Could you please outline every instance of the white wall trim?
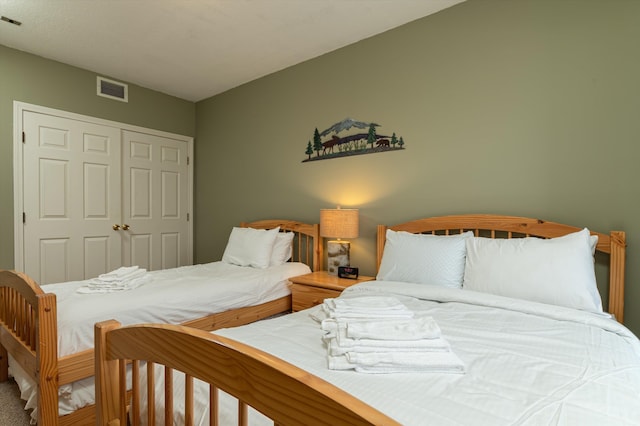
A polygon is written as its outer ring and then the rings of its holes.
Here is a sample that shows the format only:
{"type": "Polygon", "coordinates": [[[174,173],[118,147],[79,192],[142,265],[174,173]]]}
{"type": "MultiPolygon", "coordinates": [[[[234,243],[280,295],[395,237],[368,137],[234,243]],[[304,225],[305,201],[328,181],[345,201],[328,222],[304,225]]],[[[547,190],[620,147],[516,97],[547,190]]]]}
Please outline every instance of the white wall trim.
{"type": "Polygon", "coordinates": [[[23,155],[22,150],[23,112],[28,111],[106,126],[114,127],[125,130],[179,140],[187,143],[188,156],[190,160],[188,166],[188,177],[187,208],[189,216],[187,251],[188,264],[193,264],[193,226],[194,220],[193,209],[194,149],[193,145],[194,141],[193,137],[117,122],[27,103],[19,101],[13,101],[13,127],[14,131],[13,158],[14,204],[14,269],[18,271],[24,271],[24,244],[22,218],[24,209],[23,198],[23,155]]]}
{"type": "Polygon", "coordinates": [[[22,140],[22,108],[19,102],[14,101],[13,108],[13,129],[14,133],[13,156],[14,209],[14,270],[20,271],[24,271],[23,243],[24,244],[22,225],[23,203],[23,169],[22,140]]]}

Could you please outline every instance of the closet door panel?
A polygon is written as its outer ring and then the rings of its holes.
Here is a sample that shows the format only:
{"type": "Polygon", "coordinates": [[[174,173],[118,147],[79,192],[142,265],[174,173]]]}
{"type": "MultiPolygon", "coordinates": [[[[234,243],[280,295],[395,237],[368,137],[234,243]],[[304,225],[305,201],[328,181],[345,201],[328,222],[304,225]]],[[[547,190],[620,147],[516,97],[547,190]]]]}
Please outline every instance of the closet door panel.
{"type": "Polygon", "coordinates": [[[180,243],[181,237],[179,233],[163,233],[161,237],[161,259],[162,265],[164,269],[177,267],[180,266],[180,243]]]}
{"type": "Polygon", "coordinates": [[[135,265],[148,270],[153,270],[151,262],[152,256],[153,235],[148,234],[143,234],[139,233],[132,235],[127,235],[126,240],[127,244],[126,251],[125,251],[128,257],[128,265],[135,265]]]}
{"type": "Polygon", "coordinates": [[[185,141],[137,132],[123,131],[123,198],[126,202],[123,211],[123,222],[129,226],[124,234],[123,251],[126,264],[141,266],[142,256],[148,256],[146,267],[151,270],[171,268],[190,264],[188,253],[188,168],[187,160],[188,146],[185,141]],[[149,242],[148,251],[142,250],[140,241],[136,239],[144,235],[149,242]]]}
{"type": "Polygon", "coordinates": [[[23,202],[25,217],[23,228],[24,242],[24,270],[40,284],[85,279],[121,266],[121,252],[122,244],[119,232],[113,229],[113,225],[119,222],[121,215],[120,183],[121,179],[121,133],[118,128],[29,111],[23,111],[24,142],[23,147],[23,202]]]}
{"type": "Polygon", "coordinates": [[[96,237],[86,237],[84,241],[85,265],[84,276],[87,278],[95,277],[111,269],[109,249],[110,245],[109,237],[101,236],[96,237]]]}

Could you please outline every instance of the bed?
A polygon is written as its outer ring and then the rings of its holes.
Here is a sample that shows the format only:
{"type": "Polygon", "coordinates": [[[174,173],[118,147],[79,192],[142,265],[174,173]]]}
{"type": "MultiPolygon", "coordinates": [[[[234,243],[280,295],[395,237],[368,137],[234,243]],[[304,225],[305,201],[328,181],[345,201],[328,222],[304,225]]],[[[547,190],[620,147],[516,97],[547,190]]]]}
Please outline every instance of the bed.
{"type": "Polygon", "coordinates": [[[21,388],[23,398],[37,404],[34,413],[39,425],[95,424],[93,381],[94,367],[93,344],[93,325],[99,320],[112,318],[117,311],[126,324],[147,321],[180,324],[208,331],[243,324],[291,311],[291,300],[287,279],[320,268],[321,247],[318,225],[288,220],[261,220],[243,223],[232,230],[222,261],[147,273],[150,282],[132,290],[95,295],[77,293],[79,288],[87,288],[84,281],[40,286],[24,274],[13,271],[0,271],[0,381],[8,380],[9,369],[21,388]],[[290,256],[289,261],[271,267],[278,243],[281,260],[290,256]],[[196,290],[192,293],[176,291],[176,281],[196,290]],[[271,254],[264,254],[264,248],[269,244],[274,247],[271,254]],[[265,262],[259,269],[248,265],[258,265],[265,262]],[[76,321],[82,316],[87,321],[76,321]]]}
{"type": "Polygon", "coordinates": [[[246,417],[251,425],[270,424],[267,416],[278,424],[310,424],[565,425],[640,425],[640,341],[623,324],[625,233],[620,231],[605,234],[535,219],[489,215],[464,215],[429,218],[378,228],[378,280],[351,286],[339,298],[303,311],[239,327],[217,330],[214,335],[187,328],[148,324],[124,327],[112,321],[96,325],[96,359],[98,394],[98,424],[123,424],[128,414],[135,424],[160,423],[165,416],[172,415],[176,424],[209,424],[211,412],[223,424],[244,424],[246,417]],[[433,319],[464,366],[463,371],[374,374],[329,368],[323,319],[328,302],[358,302],[370,297],[396,300],[413,312],[433,319]],[[608,256],[608,313],[598,306],[592,287],[580,288],[582,281],[593,279],[585,269],[593,269],[594,253],[608,256]],[[147,376],[153,379],[151,385],[136,385],[131,405],[125,403],[126,375],[133,374],[134,385],[147,376]],[[460,269],[451,266],[450,259],[459,255],[460,239],[465,240],[461,288],[447,281],[460,279],[460,269]],[[546,281],[532,285],[526,279],[543,277],[550,271],[553,294],[547,294],[546,281]],[[438,262],[411,260],[416,249],[433,256],[438,262]],[[525,288],[502,270],[513,273],[524,270],[525,288]],[[553,279],[557,275],[577,294],[564,293],[553,279]],[[124,359],[136,360],[131,374],[124,359]],[[421,238],[417,233],[436,234],[437,239],[421,238]],[[571,276],[563,275],[562,266],[571,265],[571,276]],[[237,407],[234,399],[215,389],[223,390],[242,402],[237,407]],[[512,243],[493,242],[504,237],[512,243]],[[525,269],[533,257],[533,268],[525,269]]]}

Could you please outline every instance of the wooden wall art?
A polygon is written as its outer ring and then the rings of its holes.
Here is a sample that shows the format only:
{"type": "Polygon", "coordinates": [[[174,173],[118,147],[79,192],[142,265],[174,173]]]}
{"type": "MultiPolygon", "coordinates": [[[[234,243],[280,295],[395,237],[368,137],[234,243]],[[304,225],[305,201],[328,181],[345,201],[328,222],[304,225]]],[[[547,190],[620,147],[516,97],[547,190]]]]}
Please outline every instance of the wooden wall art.
{"type": "Polygon", "coordinates": [[[395,151],[405,149],[405,143],[402,137],[398,137],[394,131],[391,135],[378,135],[375,128],[381,125],[372,122],[368,123],[348,118],[335,124],[320,133],[316,127],[314,132],[313,139],[308,141],[305,153],[308,157],[301,162],[321,160],[364,154],[395,151]],[[354,131],[348,132],[354,127],[354,131]]]}

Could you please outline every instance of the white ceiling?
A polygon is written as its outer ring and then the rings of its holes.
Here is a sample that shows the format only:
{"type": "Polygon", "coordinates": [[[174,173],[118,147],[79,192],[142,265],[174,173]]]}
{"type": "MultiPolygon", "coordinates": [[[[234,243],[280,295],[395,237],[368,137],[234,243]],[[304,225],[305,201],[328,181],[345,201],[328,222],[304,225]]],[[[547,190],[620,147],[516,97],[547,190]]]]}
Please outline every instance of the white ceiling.
{"type": "Polygon", "coordinates": [[[465,0],[0,0],[0,15],[22,22],[20,27],[0,20],[0,44],[96,72],[107,77],[122,80],[192,101],[198,101],[263,76],[447,8],[465,0]]]}

